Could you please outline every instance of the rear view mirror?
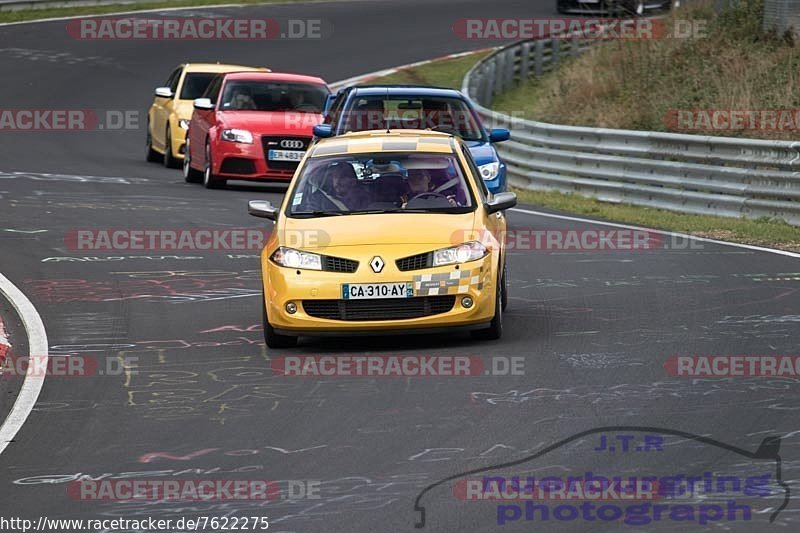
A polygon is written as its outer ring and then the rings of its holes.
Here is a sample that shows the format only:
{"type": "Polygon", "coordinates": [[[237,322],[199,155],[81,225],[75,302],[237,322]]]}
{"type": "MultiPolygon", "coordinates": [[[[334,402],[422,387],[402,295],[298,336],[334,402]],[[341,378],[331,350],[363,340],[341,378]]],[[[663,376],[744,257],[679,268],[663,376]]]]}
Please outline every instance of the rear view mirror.
{"type": "Polygon", "coordinates": [[[159,87],[155,89],[155,95],[156,97],[165,98],[172,98],[173,94],[172,90],[168,87],[159,87]]]}
{"type": "Polygon", "coordinates": [[[272,205],[269,201],[263,200],[254,200],[248,202],[248,213],[252,216],[273,220],[277,220],[278,208],[272,205]]]}
{"type": "Polygon", "coordinates": [[[325,138],[333,136],[332,126],[329,124],[319,124],[312,127],[313,135],[319,138],[325,138]]]}
{"type": "Polygon", "coordinates": [[[484,206],[488,214],[490,214],[514,207],[518,201],[515,193],[507,192],[502,192],[493,196],[491,200],[487,201],[484,206]]]}
{"type": "Polygon", "coordinates": [[[214,105],[209,98],[198,98],[193,101],[194,108],[201,110],[214,110],[214,105]]]}
{"type": "Polygon", "coordinates": [[[497,129],[492,129],[489,134],[489,141],[493,143],[496,142],[500,142],[508,140],[510,137],[510,132],[506,129],[499,128],[497,129]]]}

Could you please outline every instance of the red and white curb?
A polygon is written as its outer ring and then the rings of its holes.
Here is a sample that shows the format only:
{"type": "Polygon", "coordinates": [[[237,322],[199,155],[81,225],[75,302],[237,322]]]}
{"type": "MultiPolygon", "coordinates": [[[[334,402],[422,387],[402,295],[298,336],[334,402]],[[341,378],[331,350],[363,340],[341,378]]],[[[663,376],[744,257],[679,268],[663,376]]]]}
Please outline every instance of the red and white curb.
{"type": "Polygon", "coordinates": [[[0,366],[2,364],[11,347],[11,345],[7,338],[3,320],[0,315],[0,366]]]}
{"type": "MultiPolygon", "coordinates": [[[[47,335],[40,315],[29,299],[4,275],[0,274],[0,293],[12,306],[20,318],[27,337],[29,354],[35,354],[41,358],[46,368],[49,353],[47,335]]],[[[31,373],[29,367],[11,411],[0,426],[0,454],[12,442],[32,411],[42,389],[45,377],[31,373]]],[[[7,353],[9,345],[3,329],[0,333],[0,337],[7,353]]]]}

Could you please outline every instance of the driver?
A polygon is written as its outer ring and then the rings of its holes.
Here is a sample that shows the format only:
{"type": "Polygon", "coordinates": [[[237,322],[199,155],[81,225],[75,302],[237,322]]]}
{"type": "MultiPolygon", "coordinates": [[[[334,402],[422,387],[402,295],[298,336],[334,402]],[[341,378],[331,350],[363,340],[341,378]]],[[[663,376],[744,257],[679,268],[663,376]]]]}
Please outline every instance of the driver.
{"type": "MultiPolygon", "coordinates": [[[[428,193],[439,195],[434,189],[432,185],[432,177],[430,171],[426,169],[408,171],[407,192],[401,196],[401,207],[404,209],[410,200],[418,196],[428,193]]],[[[452,206],[458,206],[454,196],[445,196],[452,206]]]]}
{"type": "Polygon", "coordinates": [[[367,195],[362,189],[352,165],[346,162],[341,162],[331,166],[328,175],[331,191],[327,192],[322,188],[316,189],[322,198],[317,198],[312,209],[327,210],[331,204],[339,211],[356,211],[364,208],[368,203],[367,195]]]}
{"type": "Polygon", "coordinates": [[[233,91],[229,105],[229,107],[235,110],[255,110],[256,106],[248,87],[236,87],[233,91]]]}

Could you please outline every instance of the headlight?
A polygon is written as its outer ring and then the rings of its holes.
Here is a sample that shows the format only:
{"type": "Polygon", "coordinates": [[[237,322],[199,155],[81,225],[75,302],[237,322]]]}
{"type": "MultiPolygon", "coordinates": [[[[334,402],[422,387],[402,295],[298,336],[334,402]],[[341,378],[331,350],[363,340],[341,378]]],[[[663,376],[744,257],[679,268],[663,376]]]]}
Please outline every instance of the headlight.
{"type": "Polygon", "coordinates": [[[322,270],[321,261],[321,256],[316,254],[285,247],[279,247],[272,255],[270,259],[277,264],[289,268],[305,269],[318,270],[322,270]]]}
{"type": "Polygon", "coordinates": [[[480,172],[481,176],[483,180],[491,180],[497,177],[499,172],[500,164],[499,162],[487,163],[489,164],[480,165],[478,168],[480,172]]]}
{"type": "Polygon", "coordinates": [[[190,120],[186,119],[180,119],[178,122],[179,127],[184,130],[188,130],[190,122],[190,120]]]}
{"type": "Polygon", "coordinates": [[[246,130],[236,129],[226,129],[222,131],[221,139],[226,141],[249,144],[253,144],[253,138],[252,133],[246,130]]]}
{"type": "Polygon", "coordinates": [[[479,242],[475,241],[471,241],[454,247],[440,249],[433,252],[433,266],[439,266],[451,264],[463,263],[476,260],[482,258],[487,254],[487,250],[485,246],[479,242]]]}

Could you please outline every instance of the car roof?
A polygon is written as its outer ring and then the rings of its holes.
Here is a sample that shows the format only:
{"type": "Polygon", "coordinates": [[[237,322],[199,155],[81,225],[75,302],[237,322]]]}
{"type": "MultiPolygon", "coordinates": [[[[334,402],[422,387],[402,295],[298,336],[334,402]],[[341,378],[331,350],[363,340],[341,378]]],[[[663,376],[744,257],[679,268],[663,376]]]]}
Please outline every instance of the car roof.
{"type": "Polygon", "coordinates": [[[403,130],[399,129],[390,131],[378,130],[352,132],[334,137],[322,139],[315,144],[310,157],[334,155],[379,152],[428,152],[450,154],[454,152],[453,146],[454,138],[451,134],[426,130],[403,130]]]}
{"type": "Polygon", "coordinates": [[[395,96],[404,96],[408,95],[434,97],[447,97],[464,99],[464,95],[460,91],[450,88],[428,86],[412,85],[366,85],[354,87],[351,93],[360,96],[382,96],[386,95],[395,96]]]}
{"type": "Polygon", "coordinates": [[[270,69],[263,67],[254,67],[239,65],[216,63],[188,63],[183,65],[185,71],[189,73],[201,72],[208,73],[222,73],[239,71],[270,72],[270,69]]]}
{"type": "Polygon", "coordinates": [[[225,80],[236,79],[259,80],[270,81],[293,82],[313,83],[325,85],[325,81],[318,77],[290,73],[268,72],[257,72],[247,71],[245,72],[232,72],[225,75],[225,80]]]}

